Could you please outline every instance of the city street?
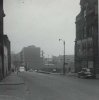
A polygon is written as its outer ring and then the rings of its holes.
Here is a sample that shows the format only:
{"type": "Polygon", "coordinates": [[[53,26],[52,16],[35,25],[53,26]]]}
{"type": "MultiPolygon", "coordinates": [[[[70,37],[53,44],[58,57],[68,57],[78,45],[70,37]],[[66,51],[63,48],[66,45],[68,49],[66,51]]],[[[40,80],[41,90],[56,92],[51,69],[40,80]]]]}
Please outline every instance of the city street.
{"type": "Polygon", "coordinates": [[[0,100],[99,100],[99,43],[98,10],[98,0],[0,0],[0,100]]]}
{"type": "Polygon", "coordinates": [[[20,73],[20,75],[23,79],[25,83],[26,89],[26,100],[98,100],[99,98],[99,80],[97,79],[80,79],[76,77],[72,77],[59,75],[45,74],[33,72],[22,72],[24,73],[20,73]]]}

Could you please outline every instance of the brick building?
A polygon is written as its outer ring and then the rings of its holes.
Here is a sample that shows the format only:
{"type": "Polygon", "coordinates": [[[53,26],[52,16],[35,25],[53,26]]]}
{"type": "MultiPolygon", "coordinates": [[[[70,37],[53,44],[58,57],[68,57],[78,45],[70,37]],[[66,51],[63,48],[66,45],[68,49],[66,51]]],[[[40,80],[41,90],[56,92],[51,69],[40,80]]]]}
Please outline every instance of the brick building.
{"type": "Polygon", "coordinates": [[[77,16],[76,19],[76,31],[75,48],[75,71],[77,72],[81,70],[81,68],[85,67],[94,69],[94,73],[99,73],[99,54],[98,52],[99,42],[98,23],[98,0],[80,0],[81,11],[80,12],[77,16]]]}

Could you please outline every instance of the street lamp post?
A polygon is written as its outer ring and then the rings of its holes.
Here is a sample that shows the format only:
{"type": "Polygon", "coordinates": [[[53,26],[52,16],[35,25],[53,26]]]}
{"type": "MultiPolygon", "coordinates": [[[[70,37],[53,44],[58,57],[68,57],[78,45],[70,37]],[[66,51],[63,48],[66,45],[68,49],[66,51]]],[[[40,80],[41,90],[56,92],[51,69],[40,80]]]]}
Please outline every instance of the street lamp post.
{"type": "Polygon", "coordinates": [[[63,74],[64,76],[66,72],[65,69],[65,41],[61,39],[58,40],[63,42],[64,49],[63,53],[64,51],[63,58],[63,74]]]}
{"type": "Polygon", "coordinates": [[[49,54],[47,59],[48,67],[49,69],[49,54]]]}

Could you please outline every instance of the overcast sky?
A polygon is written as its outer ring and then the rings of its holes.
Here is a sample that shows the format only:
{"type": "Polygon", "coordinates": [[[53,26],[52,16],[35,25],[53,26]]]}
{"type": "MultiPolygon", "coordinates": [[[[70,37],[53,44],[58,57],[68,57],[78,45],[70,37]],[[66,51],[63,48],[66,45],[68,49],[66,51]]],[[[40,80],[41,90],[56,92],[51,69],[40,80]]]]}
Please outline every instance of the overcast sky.
{"type": "Polygon", "coordinates": [[[74,50],[75,32],[75,19],[80,10],[80,8],[79,4],[80,0],[4,0],[4,9],[6,16],[4,19],[4,30],[5,34],[7,34],[11,42],[11,49],[16,53],[20,52],[22,48],[30,45],[34,45],[41,48],[43,51],[44,49],[45,55],[59,55],[63,54],[63,45],[62,41],[60,42],[59,43],[59,38],[61,38],[66,41],[66,54],[74,54],[74,50]]]}

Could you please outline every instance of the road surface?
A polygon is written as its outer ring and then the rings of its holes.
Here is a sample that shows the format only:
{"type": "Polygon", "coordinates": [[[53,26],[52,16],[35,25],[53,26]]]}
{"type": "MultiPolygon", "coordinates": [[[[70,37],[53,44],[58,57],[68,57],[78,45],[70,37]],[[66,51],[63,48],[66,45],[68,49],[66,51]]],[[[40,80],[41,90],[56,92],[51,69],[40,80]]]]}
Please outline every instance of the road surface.
{"type": "Polygon", "coordinates": [[[21,73],[20,75],[23,79],[27,88],[26,89],[26,100],[99,100],[99,80],[93,79],[81,79],[73,77],[69,77],[60,75],[55,75],[45,74],[33,72],[23,72],[25,73],[21,73]]]}

